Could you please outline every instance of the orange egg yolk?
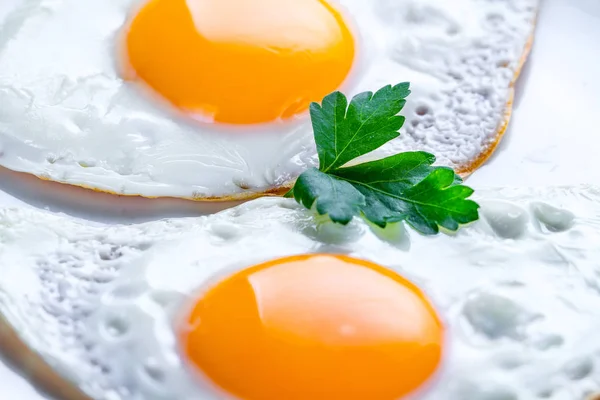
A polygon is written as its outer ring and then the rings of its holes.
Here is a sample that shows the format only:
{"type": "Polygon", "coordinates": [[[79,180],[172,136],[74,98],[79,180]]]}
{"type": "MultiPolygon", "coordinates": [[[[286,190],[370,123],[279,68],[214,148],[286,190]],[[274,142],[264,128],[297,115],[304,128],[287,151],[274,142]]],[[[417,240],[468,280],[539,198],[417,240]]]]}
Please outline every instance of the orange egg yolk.
{"type": "Polygon", "coordinates": [[[415,286],[394,272],[372,263],[343,256],[321,255],[304,255],[275,260],[237,273],[210,289],[195,305],[181,334],[184,353],[212,382],[230,394],[245,400],[380,400],[399,399],[418,388],[436,371],[442,356],[444,329],[436,313],[422,292],[415,286]]]}
{"type": "Polygon", "coordinates": [[[261,123],[289,117],[306,110],[311,101],[319,101],[342,84],[351,70],[355,53],[354,39],[341,14],[324,0],[150,0],[134,17],[126,33],[126,76],[137,77],[177,107],[201,119],[233,124],[261,123]]]}

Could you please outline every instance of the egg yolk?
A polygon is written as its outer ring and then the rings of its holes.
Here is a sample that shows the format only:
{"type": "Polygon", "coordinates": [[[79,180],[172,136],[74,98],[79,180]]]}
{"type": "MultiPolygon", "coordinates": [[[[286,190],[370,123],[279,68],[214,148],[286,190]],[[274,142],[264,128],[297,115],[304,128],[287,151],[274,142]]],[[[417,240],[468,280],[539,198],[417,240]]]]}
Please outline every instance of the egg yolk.
{"type": "Polygon", "coordinates": [[[218,386],[230,394],[245,400],[366,400],[397,400],[420,387],[436,370],[441,360],[444,329],[436,313],[422,292],[415,286],[394,272],[372,263],[344,256],[322,255],[303,255],[271,261],[237,273],[209,290],[195,305],[181,333],[182,347],[189,360],[218,386]]]}
{"type": "Polygon", "coordinates": [[[126,76],[137,77],[177,107],[204,120],[235,124],[261,123],[292,116],[306,110],[311,101],[318,101],[341,85],[350,72],[354,60],[355,44],[352,35],[342,16],[324,0],[150,0],[134,17],[126,34],[126,76]]]}

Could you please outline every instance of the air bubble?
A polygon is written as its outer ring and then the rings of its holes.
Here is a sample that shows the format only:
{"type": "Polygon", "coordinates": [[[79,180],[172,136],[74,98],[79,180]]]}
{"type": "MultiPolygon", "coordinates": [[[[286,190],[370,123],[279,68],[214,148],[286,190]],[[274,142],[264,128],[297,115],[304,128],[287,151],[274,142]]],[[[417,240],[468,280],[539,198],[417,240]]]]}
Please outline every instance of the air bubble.
{"type": "Polygon", "coordinates": [[[572,380],[576,381],[584,379],[591,374],[594,368],[594,364],[588,357],[580,359],[574,360],[567,364],[564,369],[566,375],[572,380]]]}
{"type": "Polygon", "coordinates": [[[536,348],[542,351],[546,351],[554,348],[562,346],[564,343],[564,339],[558,335],[552,334],[546,336],[542,338],[534,344],[536,348]]]}
{"type": "Polygon", "coordinates": [[[118,246],[112,246],[108,249],[104,248],[98,252],[100,259],[104,261],[112,261],[122,257],[123,254],[118,246]]]}
{"type": "Polygon", "coordinates": [[[238,237],[242,234],[242,230],[236,225],[228,223],[215,223],[211,228],[212,233],[224,240],[232,240],[238,237]]]}
{"type": "Polygon", "coordinates": [[[459,34],[460,32],[460,30],[458,26],[454,25],[447,28],[446,33],[450,36],[455,36],[459,34]]]}
{"type": "Polygon", "coordinates": [[[136,245],[135,248],[141,251],[145,251],[151,248],[152,247],[152,243],[148,242],[143,242],[136,245]]]}
{"type": "Polygon", "coordinates": [[[110,317],[105,323],[105,330],[110,336],[114,338],[118,338],[123,336],[127,333],[129,329],[129,325],[127,321],[120,317],[110,317]]]}
{"type": "Polygon", "coordinates": [[[250,190],[251,188],[250,184],[242,179],[240,178],[234,178],[232,181],[234,185],[243,190],[250,190]]]}
{"type": "Polygon", "coordinates": [[[510,65],[510,60],[505,59],[501,59],[497,61],[496,65],[500,68],[508,68],[510,65]]]}
{"type": "Polygon", "coordinates": [[[492,94],[492,89],[488,87],[480,87],[476,92],[480,95],[486,100],[490,98],[492,94]]]}
{"type": "Polygon", "coordinates": [[[457,396],[452,396],[452,398],[471,400],[522,400],[510,388],[493,383],[487,382],[484,384],[477,384],[469,382],[457,391],[457,396]]]}
{"type": "Polygon", "coordinates": [[[143,370],[147,377],[151,380],[156,383],[163,383],[166,377],[165,373],[160,367],[159,363],[154,359],[148,359],[143,366],[143,370]]]}
{"type": "Polygon", "coordinates": [[[117,286],[110,291],[106,296],[111,300],[126,300],[124,301],[132,300],[140,296],[144,291],[143,285],[127,284],[122,284],[124,285],[117,286]]]}
{"type": "Polygon", "coordinates": [[[485,219],[496,234],[503,239],[516,239],[522,236],[526,230],[529,217],[527,212],[520,207],[511,203],[499,201],[491,201],[483,203],[482,212],[485,219]]]}
{"type": "Polygon", "coordinates": [[[463,309],[463,312],[466,318],[474,329],[481,334],[492,340],[499,339],[505,337],[516,339],[521,338],[523,327],[534,319],[532,315],[513,301],[503,297],[486,293],[482,293],[468,300],[463,309]]]}
{"type": "Polygon", "coordinates": [[[571,229],[574,224],[575,216],[572,212],[565,210],[559,209],[544,203],[533,203],[531,206],[534,215],[540,224],[550,232],[563,232],[571,229]]]}
{"type": "Polygon", "coordinates": [[[420,105],[422,106],[418,106],[415,111],[417,115],[422,116],[428,115],[431,111],[429,107],[425,105],[420,105]]]}
{"type": "MultiPolygon", "coordinates": [[[[449,74],[449,76],[453,79],[458,81],[462,81],[464,79],[461,73],[457,71],[450,71],[449,74]]],[[[452,104],[448,105],[450,107],[451,105],[452,104]]]]}
{"type": "Polygon", "coordinates": [[[502,24],[505,20],[504,16],[498,13],[489,13],[486,17],[487,21],[491,24],[495,26],[502,24]]]}

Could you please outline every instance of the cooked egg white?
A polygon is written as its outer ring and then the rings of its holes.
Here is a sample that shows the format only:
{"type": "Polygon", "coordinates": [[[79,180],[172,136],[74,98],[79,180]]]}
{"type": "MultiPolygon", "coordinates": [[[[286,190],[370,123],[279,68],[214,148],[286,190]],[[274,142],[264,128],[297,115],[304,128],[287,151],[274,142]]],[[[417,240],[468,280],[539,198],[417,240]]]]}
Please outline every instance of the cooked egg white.
{"type": "Polygon", "coordinates": [[[538,0],[464,0],[449,2],[442,0],[315,0],[296,10],[293,0],[283,3],[270,0],[256,1],[257,12],[228,13],[240,7],[220,7],[215,0],[192,1],[193,20],[186,16],[186,1],[153,0],[152,7],[165,7],[165,19],[145,10],[144,3],[133,0],[105,0],[82,3],[76,0],[22,2],[10,0],[0,7],[0,166],[37,175],[42,178],[124,195],[167,196],[209,200],[255,197],[262,193],[280,191],[306,168],[317,163],[311,126],[305,111],[308,102],[338,87],[349,95],[409,80],[414,90],[403,113],[408,118],[401,137],[369,157],[379,157],[410,149],[426,150],[437,155],[440,163],[467,175],[489,156],[506,128],[512,95],[512,87],[530,43],[538,0]],[[266,45],[243,59],[229,44],[247,40],[266,45]],[[287,37],[309,48],[309,61],[294,58],[287,37]],[[195,28],[217,46],[213,55],[196,39],[195,28]],[[283,23],[294,28],[289,35],[279,35],[283,23]],[[247,38],[239,27],[253,27],[247,38]],[[149,48],[147,35],[155,35],[149,48]]]}
{"type": "Polygon", "coordinates": [[[589,186],[538,189],[480,190],[481,220],[450,236],[423,237],[398,225],[382,231],[356,219],[347,227],[337,226],[285,199],[262,199],[207,217],[160,221],[128,226],[108,226],[34,210],[5,209],[0,212],[0,311],[13,331],[42,358],[27,361],[27,369],[40,368],[42,360],[54,368],[66,381],[96,399],[213,399],[227,397],[192,366],[187,353],[181,350],[180,318],[206,290],[236,272],[273,258],[309,253],[341,254],[375,262],[412,281],[422,289],[445,325],[444,359],[438,372],[414,397],[419,399],[478,400],[501,399],[526,400],[540,398],[559,400],[581,399],[598,389],[600,307],[598,258],[600,189],[589,186]]]}

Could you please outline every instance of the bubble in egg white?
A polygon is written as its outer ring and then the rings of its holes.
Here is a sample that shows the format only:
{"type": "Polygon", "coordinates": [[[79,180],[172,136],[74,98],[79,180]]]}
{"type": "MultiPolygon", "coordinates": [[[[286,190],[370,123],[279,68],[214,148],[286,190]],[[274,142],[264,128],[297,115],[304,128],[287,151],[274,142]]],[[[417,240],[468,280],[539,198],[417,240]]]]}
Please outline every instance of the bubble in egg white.
{"type": "Polygon", "coordinates": [[[552,232],[559,232],[568,230],[573,226],[575,215],[571,212],[566,210],[562,210],[543,203],[533,203],[531,206],[536,217],[543,227],[552,232]]]}
{"type": "Polygon", "coordinates": [[[497,235],[507,239],[515,239],[524,234],[527,228],[527,223],[529,219],[528,213],[522,208],[514,204],[503,202],[494,201],[490,202],[487,202],[481,213],[483,217],[488,223],[497,235]]]}
{"type": "Polygon", "coordinates": [[[502,337],[513,338],[517,338],[522,335],[521,331],[527,323],[531,322],[535,318],[529,312],[513,301],[504,297],[488,293],[480,293],[468,300],[463,309],[463,313],[468,321],[474,329],[476,333],[482,334],[488,338],[494,340],[502,337]]]}
{"type": "Polygon", "coordinates": [[[564,368],[566,374],[569,379],[577,381],[585,378],[593,372],[594,368],[594,362],[588,357],[581,357],[583,358],[573,360],[568,363],[564,368]]]}
{"type": "MultiPolygon", "coordinates": [[[[116,68],[116,38],[137,0],[62,0],[33,2],[0,9],[0,39],[0,165],[48,179],[128,195],[185,197],[193,199],[251,197],[287,183],[308,167],[316,165],[317,159],[310,121],[306,118],[292,124],[282,123],[235,132],[225,132],[213,126],[195,125],[163,103],[159,104],[123,82],[116,68]]],[[[513,85],[533,33],[538,0],[331,0],[345,10],[359,40],[359,64],[351,86],[344,89],[349,96],[367,90],[374,91],[385,85],[411,81],[413,92],[402,114],[408,118],[400,138],[389,143],[368,157],[380,157],[408,150],[422,150],[434,153],[440,163],[463,172],[471,172],[497,142],[504,128],[513,85]]]]}

